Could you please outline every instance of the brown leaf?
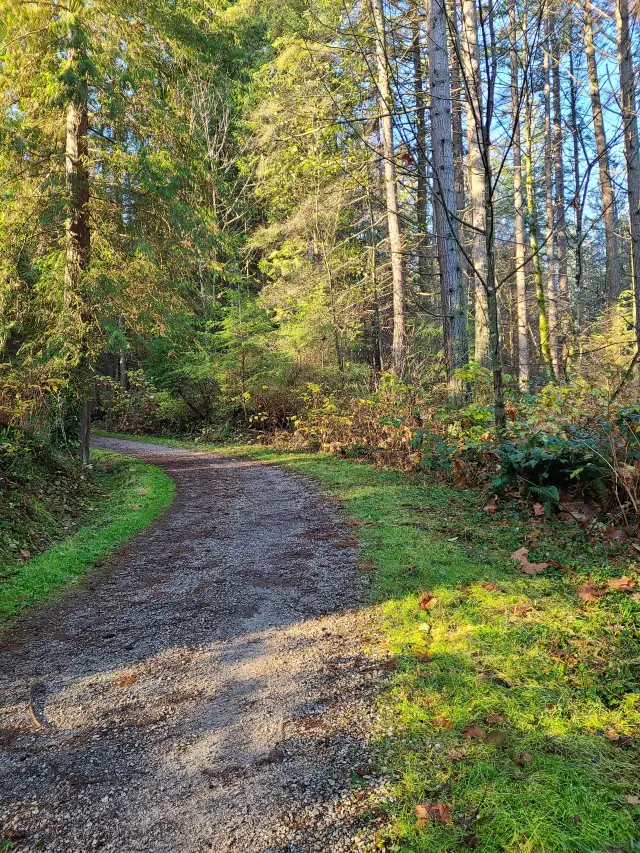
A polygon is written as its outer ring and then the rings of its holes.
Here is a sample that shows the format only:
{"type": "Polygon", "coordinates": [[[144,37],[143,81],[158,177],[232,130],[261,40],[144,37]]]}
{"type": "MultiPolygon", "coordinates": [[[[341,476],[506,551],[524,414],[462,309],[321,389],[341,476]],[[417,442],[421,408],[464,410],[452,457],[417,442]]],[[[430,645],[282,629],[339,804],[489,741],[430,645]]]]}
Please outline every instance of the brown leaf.
{"type": "Polygon", "coordinates": [[[485,742],[498,747],[503,747],[506,742],[508,737],[507,732],[499,730],[494,730],[487,733],[485,738],[485,742]]]}
{"type": "Polygon", "coordinates": [[[505,719],[503,715],[499,713],[491,713],[486,716],[485,720],[486,720],[487,724],[495,724],[504,723],[505,719]]]}
{"type": "Polygon", "coordinates": [[[420,599],[419,604],[420,608],[424,610],[430,609],[432,607],[438,602],[438,598],[434,596],[428,591],[424,591],[420,599]]]}
{"type": "Polygon", "coordinates": [[[391,658],[381,662],[378,666],[382,669],[389,670],[393,670],[397,669],[398,663],[397,659],[391,658]]]}
{"type": "Polygon", "coordinates": [[[484,730],[476,726],[470,726],[462,730],[465,735],[469,738],[476,739],[482,739],[486,736],[484,730]]]}
{"type": "Polygon", "coordinates": [[[536,563],[530,562],[528,558],[529,550],[525,547],[521,547],[510,555],[512,559],[516,560],[519,564],[520,569],[527,574],[532,575],[538,574],[548,568],[549,564],[548,562],[536,563]]]}
{"type": "Polygon", "coordinates": [[[532,609],[533,609],[533,605],[529,602],[521,600],[514,606],[513,613],[514,615],[519,616],[523,615],[532,609]]]}
{"type": "Polygon", "coordinates": [[[371,559],[361,561],[358,565],[359,570],[365,572],[372,572],[375,568],[375,564],[371,559]]]}
{"type": "Polygon", "coordinates": [[[533,512],[535,517],[543,517],[545,514],[545,509],[543,504],[537,502],[533,504],[533,512]]]}
{"type": "Polygon", "coordinates": [[[415,807],[415,816],[420,820],[428,820],[439,823],[450,824],[453,822],[452,809],[450,805],[445,803],[425,801],[415,807]]]}
{"type": "Polygon", "coordinates": [[[608,588],[614,590],[631,593],[635,590],[636,586],[635,582],[627,576],[615,579],[608,579],[606,583],[608,588]]]}
{"type": "Polygon", "coordinates": [[[442,717],[435,718],[430,721],[432,726],[439,728],[443,728],[448,731],[452,729],[452,723],[444,717],[440,716],[442,717]]]}
{"type": "Polygon", "coordinates": [[[526,752],[522,752],[515,756],[514,755],[513,761],[520,766],[524,766],[531,763],[532,759],[531,755],[526,752]]]}
{"type": "Polygon", "coordinates": [[[20,549],[20,555],[22,559],[26,561],[27,560],[31,557],[31,554],[29,550],[25,549],[20,549]]]}
{"type": "Polygon", "coordinates": [[[606,593],[605,589],[598,587],[594,582],[587,582],[578,590],[578,597],[585,602],[595,602],[606,593]]]}
{"type": "Polygon", "coordinates": [[[489,502],[485,505],[484,510],[487,514],[491,515],[495,515],[497,511],[497,497],[494,496],[489,502]]]}
{"type": "Polygon", "coordinates": [[[433,662],[433,655],[427,652],[423,652],[417,651],[419,652],[414,652],[414,656],[418,661],[425,662],[433,662]]]}

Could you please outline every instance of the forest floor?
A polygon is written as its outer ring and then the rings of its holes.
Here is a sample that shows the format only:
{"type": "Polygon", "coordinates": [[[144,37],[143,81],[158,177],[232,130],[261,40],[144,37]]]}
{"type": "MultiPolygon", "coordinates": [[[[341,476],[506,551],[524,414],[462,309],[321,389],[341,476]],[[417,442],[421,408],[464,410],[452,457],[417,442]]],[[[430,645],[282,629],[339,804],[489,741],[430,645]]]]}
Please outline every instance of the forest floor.
{"type": "Polygon", "coordinates": [[[112,559],[54,602],[32,610],[0,637],[0,670],[4,686],[0,700],[0,849],[15,851],[142,851],[146,853],[212,851],[346,851],[360,848],[360,828],[368,797],[379,797],[385,781],[373,776],[366,749],[372,703],[370,696],[382,673],[361,648],[371,618],[359,606],[366,591],[366,575],[357,570],[357,543],[331,503],[305,478],[254,462],[126,441],[95,439],[96,446],[136,455],[164,469],[176,482],[176,502],[147,532],[120,549],[112,559]]]}
{"type": "Polygon", "coordinates": [[[527,516],[516,502],[487,510],[478,493],[448,488],[430,479],[322,454],[289,453],[262,447],[224,448],[224,456],[208,454],[188,442],[99,440],[95,442],[158,464],[177,481],[176,503],[145,535],[121,550],[113,561],[52,607],[31,614],[0,643],[0,667],[13,684],[0,705],[0,730],[8,756],[0,766],[0,789],[10,834],[7,850],[233,851],[237,853],[336,853],[363,849],[407,853],[450,853],[479,848],[487,853],[629,853],[638,849],[640,696],[637,690],[639,642],[638,567],[625,545],[546,516],[527,516]],[[521,570],[509,553],[524,546],[548,567],[534,576],[521,570]]]}

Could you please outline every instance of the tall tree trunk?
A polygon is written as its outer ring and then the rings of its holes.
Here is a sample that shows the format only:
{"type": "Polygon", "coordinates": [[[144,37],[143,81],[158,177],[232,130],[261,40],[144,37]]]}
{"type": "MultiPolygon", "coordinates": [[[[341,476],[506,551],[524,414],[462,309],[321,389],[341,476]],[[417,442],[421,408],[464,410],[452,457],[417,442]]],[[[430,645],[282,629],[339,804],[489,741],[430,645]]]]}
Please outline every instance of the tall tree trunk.
{"type": "Polygon", "coordinates": [[[412,55],[414,78],[414,88],[416,111],[416,167],[417,173],[416,196],[416,216],[418,232],[418,265],[419,287],[428,290],[429,274],[429,262],[427,254],[427,166],[426,133],[426,107],[421,50],[420,25],[420,20],[415,17],[412,21],[412,55]]]}
{"type": "Polygon", "coordinates": [[[73,307],[74,319],[80,326],[79,359],[79,394],[81,410],[79,428],[80,453],[82,462],[88,465],[90,460],[89,434],[91,410],[93,406],[93,392],[89,359],[88,328],[90,320],[87,310],[83,278],[89,264],[90,249],[89,197],[88,144],[88,90],[86,74],[84,67],[86,57],[83,50],[73,45],[73,41],[79,38],[75,27],[70,27],[69,36],[72,45],[68,55],[70,66],[75,67],[76,82],[67,106],[65,147],[66,185],[68,201],[68,216],[66,224],[66,254],[64,276],[66,304],[73,307]]]}
{"type": "Polygon", "coordinates": [[[532,93],[529,80],[527,86],[525,105],[525,155],[524,159],[528,222],[529,226],[530,243],[536,299],[538,310],[538,318],[541,354],[549,375],[554,378],[554,371],[550,340],[548,316],[540,253],[538,217],[534,185],[533,163],[532,114],[532,93]]]}
{"type": "Polygon", "coordinates": [[[553,375],[557,377],[559,360],[557,296],[557,261],[556,242],[554,229],[553,172],[552,120],[550,56],[550,37],[549,16],[547,12],[545,22],[545,28],[543,56],[544,90],[544,134],[545,138],[544,153],[545,183],[545,239],[547,263],[546,288],[546,298],[549,340],[553,362],[553,375]]]}
{"type": "Polygon", "coordinates": [[[445,353],[450,397],[454,402],[462,402],[466,396],[464,383],[456,378],[455,371],[468,363],[468,344],[466,326],[466,308],[462,280],[457,222],[455,218],[456,205],[452,135],[451,92],[448,56],[445,0],[431,0],[429,7],[429,37],[428,42],[433,172],[433,193],[442,296],[445,353]]]}
{"type": "MultiPolygon", "coordinates": [[[[571,345],[568,353],[567,366],[567,372],[569,372],[569,362],[573,360],[575,352],[580,320],[580,309],[582,289],[583,261],[582,251],[583,237],[583,213],[579,142],[579,135],[577,106],[578,94],[574,68],[573,51],[569,51],[570,69],[570,92],[571,124],[573,147],[574,195],[573,203],[575,219],[575,301],[576,307],[571,345]]],[[[588,185],[589,173],[587,173],[586,180],[588,185]]],[[[573,42],[573,23],[571,29],[573,42]]]]}
{"type": "Polygon", "coordinates": [[[630,36],[628,0],[616,0],[616,18],[623,126],[624,130],[624,148],[626,165],[630,228],[632,289],[634,297],[634,320],[636,336],[636,348],[640,353],[640,157],[638,137],[638,126],[635,97],[635,81],[630,36]]]}
{"type": "Polygon", "coordinates": [[[402,375],[404,371],[406,358],[406,341],[404,303],[404,292],[405,276],[401,233],[399,223],[397,173],[396,168],[389,63],[387,53],[386,36],[383,0],[370,0],[376,32],[377,86],[379,94],[381,122],[383,138],[384,173],[393,292],[393,321],[392,368],[395,373],[402,375]]]}
{"type": "Polygon", "coordinates": [[[560,84],[560,40],[558,19],[554,18],[551,42],[552,52],[552,77],[554,112],[553,117],[553,138],[555,185],[555,222],[558,258],[558,373],[565,373],[568,343],[572,326],[568,279],[568,265],[564,170],[561,93],[560,84]]]}
{"type": "Polygon", "coordinates": [[[530,374],[525,255],[525,229],[522,181],[522,162],[520,125],[521,107],[521,90],[519,84],[517,45],[517,28],[515,0],[509,0],[511,100],[513,127],[513,167],[515,254],[516,282],[517,325],[518,377],[519,388],[523,393],[528,390],[530,374]]]}
{"type": "Polygon", "coordinates": [[[617,233],[617,213],[615,196],[611,174],[610,163],[601,99],[595,47],[591,1],[584,2],[584,41],[589,81],[590,95],[599,171],[599,178],[602,201],[605,232],[607,296],[608,304],[615,304],[621,292],[621,269],[617,233]]]}
{"type": "Polygon", "coordinates": [[[485,167],[482,155],[482,85],[478,54],[478,38],[476,0],[462,0],[461,57],[462,74],[465,85],[466,121],[468,144],[467,166],[469,194],[471,205],[473,274],[475,299],[475,361],[488,368],[491,363],[489,347],[489,325],[487,311],[487,262],[485,192],[485,167]]]}
{"type": "MultiPolygon", "coordinates": [[[[460,50],[457,26],[458,24],[457,0],[448,0],[449,34],[452,44],[452,48],[450,56],[450,72],[452,103],[452,133],[454,168],[454,182],[456,201],[456,212],[459,222],[464,219],[466,206],[465,195],[462,118],[462,86],[460,72],[460,50]]],[[[470,264],[463,253],[462,260],[465,291],[473,282],[473,272],[470,264]]],[[[467,228],[459,224],[459,232],[461,241],[466,253],[471,256],[471,243],[468,238],[467,228]]]]}

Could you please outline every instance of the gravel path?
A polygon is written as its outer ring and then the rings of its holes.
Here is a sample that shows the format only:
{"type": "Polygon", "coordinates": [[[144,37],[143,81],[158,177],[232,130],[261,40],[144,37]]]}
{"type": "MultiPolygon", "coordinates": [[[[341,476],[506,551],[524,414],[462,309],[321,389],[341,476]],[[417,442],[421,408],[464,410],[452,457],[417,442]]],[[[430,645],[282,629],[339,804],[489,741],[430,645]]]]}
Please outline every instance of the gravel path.
{"type": "Polygon", "coordinates": [[[141,457],[164,468],[177,484],[176,502],[147,532],[120,549],[114,557],[54,603],[35,609],[0,637],[0,850],[8,839],[12,851],[61,851],[176,852],[301,853],[361,850],[366,844],[362,816],[382,784],[370,775],[367,747],[373,692],[380,673],[362,651],[362,635],[371,629],[365,610],[357,611],[367,577],[357,569],[356,543],[335,509],[306,478],[249,461],[143,443],[96,438],[93,445],[141,457]],[[356,788],[351,780],[354,769],[364,780],[356,788]]]}

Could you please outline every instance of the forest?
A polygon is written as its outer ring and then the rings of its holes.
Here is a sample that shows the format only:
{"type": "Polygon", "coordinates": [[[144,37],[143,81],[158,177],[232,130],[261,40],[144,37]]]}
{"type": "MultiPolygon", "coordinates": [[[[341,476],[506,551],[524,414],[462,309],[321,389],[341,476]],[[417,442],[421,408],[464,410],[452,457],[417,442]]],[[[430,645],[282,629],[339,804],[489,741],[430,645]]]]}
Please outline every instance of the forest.
{"type": "MultiPolygon", "coordinates": [[[[342,847],[324,837],[260,851],[382,850],[409,853],[482,849],[515,853],[598,853],[637,850],[639,701],[640,419],[640,7],[626,0],[69,0],[0,0],[0,628],[59,587],[68,586],[166,509],[174,495],[140,437],[194,453],[210,449],[312,475],[345,510],[364,550],[389,681],[380,712],[401,740],[376,734],[385,786],[359,830],[367,840],[342,847]],[[54,558],[47,554],[92,523],[98,532],[54,558]],[[446,753],[426,758],[435,728],[446,753]],[[512,749],[499,734],[515,719],[512,749]],[[486,666],[472,687],[469,673],[484,658],[486,666]],[[440,654],[429,683],[425,666],[440,654]],[[415,619],[437,619],[420,630],[415,619]],[[481,687],[487,671],[498,680],[481,687]]],[[[10,821],[0,833],[0,850],[36,850],[39,836],[19,836],[10,821]]],[[[254,853],[247,841],[220,849],[254,853]]]]}

